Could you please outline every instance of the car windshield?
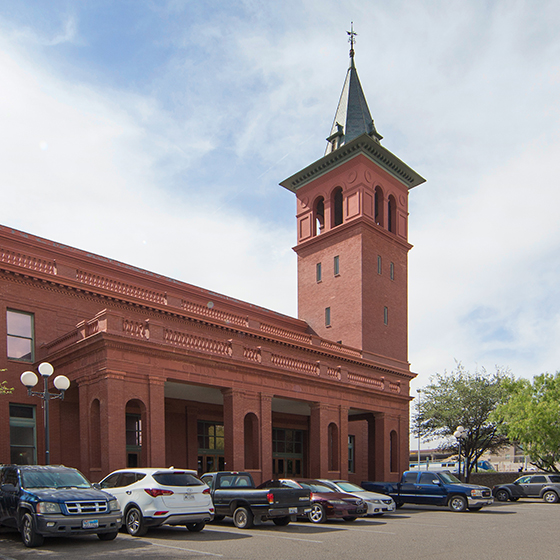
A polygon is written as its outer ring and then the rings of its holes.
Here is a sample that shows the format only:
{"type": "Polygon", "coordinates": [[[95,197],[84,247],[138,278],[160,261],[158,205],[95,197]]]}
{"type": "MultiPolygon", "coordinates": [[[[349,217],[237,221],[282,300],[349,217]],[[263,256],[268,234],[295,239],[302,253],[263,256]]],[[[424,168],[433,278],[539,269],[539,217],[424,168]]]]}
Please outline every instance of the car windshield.
{"type": "Polygon", "coordinates": [[[204,483],[192,474],[184,472],[162,472],[152,475],[155,481],[164,486],[173,486],[180,487],[199,486],[204,485],[204,483]]]}
{"type": "Polygon", "coordinates": [[[313,492],[318,493],[331,493],[336,491],[323,484],[317,483],[319,482],[298,481],[300,485],[304,488],[308,489],[313,492]]]}
{"type": "Polygon", "coordinates": [[[45,469],[43,470],[27,470],[23,471],[22,476],[23,487],[28,489],[35,488],[90,488],[91,484],[85,478],[82,474],[75,470],[69,469],[45,469]]]}
{"type": "Polygon", "coordinates": [[[448,472],[441,472],[443,473],[439,473],[439,475],[444,482],[447,483],[461,483],[461,481],[456,477],[452,474],[448,472]]]}
{"type": "Polygon", "coordinates": [[[364,489],[360,487],[355,484],[348,482],[336,482],[336,484],[342,491],[351,493],[356,492],[364,492],[364,489]]]}

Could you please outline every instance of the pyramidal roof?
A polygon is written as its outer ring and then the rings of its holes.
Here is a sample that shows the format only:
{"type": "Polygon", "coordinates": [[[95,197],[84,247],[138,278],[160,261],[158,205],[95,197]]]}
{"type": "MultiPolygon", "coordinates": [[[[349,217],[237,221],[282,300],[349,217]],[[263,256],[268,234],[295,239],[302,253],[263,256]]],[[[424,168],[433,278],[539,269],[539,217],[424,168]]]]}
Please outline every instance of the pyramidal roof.
{"type": "Polygon", "coordinates": [[[354,61],[354,33],[353,29],[349,32],[351,45],[350,54],[350,63],[338,105],[330,135],[327,139],[326,155],[363,134],[367,134],[378,143],[383,138],[376,130],[360,83],[354,61]]]}

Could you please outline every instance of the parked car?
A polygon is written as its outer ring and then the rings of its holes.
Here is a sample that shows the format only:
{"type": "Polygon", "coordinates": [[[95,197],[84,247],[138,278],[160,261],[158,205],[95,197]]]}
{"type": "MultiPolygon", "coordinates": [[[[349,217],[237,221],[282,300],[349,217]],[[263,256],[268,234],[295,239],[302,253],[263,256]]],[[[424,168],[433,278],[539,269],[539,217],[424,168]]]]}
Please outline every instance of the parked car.
{"type": "Polygon", "coordinates": [[[309,491],[299,487],[275,487],[263,485],[256,488],[250,472],[221,471],[203,474],[202,478],[210,487],[213,501],[216,509],[216,520],[222,519],[226,516],[231,516],[236,527],[243,529],[247,529],[253,526],[254,520],[261,521],[272,520],[276,525],[283,526],[287,525],[298,516],[309,512],[311,508],[309,491]]]}
{"type": "Polygon", "coordinates": [[[309,480],[279,479],[265,482],[259,486],[268,488],[277,487],[305,488],[311,492],[311,509],[307,514],[307,518],[314,523],[324,523],[328,519],[341,518],[347,521],[353,521],[359,517],[367,514],[367,506],[363,499],[359,498],[347,493],[337,491],[317,480],[309,480]]]}
{"type": "Polygon", "coordinates": [[[516,501],[520,498],[541,498],[548,503],[555,503],[559,501],[560,491],[560,474],[555,474],[537,473],[539,474],[526,475],[519,478],[510,484],[499,485],[493,486],[492,493],[498,501],[504,502],[509,500],[516,501]]]}
{"type": "Polygon", "coordinates": [[[493,499],[491,491],[488,487],[463,483],[448,471],[416,471],[404,471],[400,482],[375,482],[365,481],[361,484],[364,489],[389,495],[394,499],[397,508],[406,503],[446,506],[452,511],[456,512],[473,511],[479,511],[483,506],[493,504],[493,499]]]}
{"type": "Polygon", "coordinates": [[[396,511],[396,506],[394,501],[390,496],[365,490],[359,486],[348,481],[340,480],[319,479],[320,482],[328,486],[338,492],[342,492],[350,494],[359,498],[363,499],[366,504],[368,509],[367,516],[382,516],[384,513],[396,511]]]}
{"type": "Polygon", "coordinates": [[[42,545],[46,536],[72,536],[86,534],[96,534],[102,540],[106,541],[115,539],[122,524],[122,514],[117,500],[114,496],[93,487],[87,479],[76,469],[60,466],[5,465],[0,467],[0,524],[20,531],[24,545],[28,547],[34,547],[42,545]]]}
{"type": "Polygon", "coordinates": [[[99,488],[109,491],[118,498],[124,515],[124,527],[129,534],[135,536],[144,536],[149,528],[164,525],[185,525],[188,531],[200,532],[208,522],[214,518],[214,510],[208,486],[197,477],[196,471],[172,468],[130,468],[115,471],[107,476],[98,484],[99,488]]]}

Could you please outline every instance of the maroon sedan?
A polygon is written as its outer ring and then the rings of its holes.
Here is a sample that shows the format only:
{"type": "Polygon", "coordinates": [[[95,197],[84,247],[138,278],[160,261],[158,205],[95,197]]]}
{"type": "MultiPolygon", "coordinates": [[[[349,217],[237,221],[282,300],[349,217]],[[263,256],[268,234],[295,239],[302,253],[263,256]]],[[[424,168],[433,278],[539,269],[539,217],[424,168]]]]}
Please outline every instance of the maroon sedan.
{"type": "Polygon", "coordinates": [[[311,504],[312,508],[308,515],[309,520],[314,523],[324,523],[328,519],[341,518],[347,521],[353,521],[358,517],[367,515],[367,504],[361,499],[349,494],[337,492],[317,480],[307,480],[279,479],[277,480],[270,480],[259,485],[259,488],[287,487],[304,488],[311,490],[311,504]]]}

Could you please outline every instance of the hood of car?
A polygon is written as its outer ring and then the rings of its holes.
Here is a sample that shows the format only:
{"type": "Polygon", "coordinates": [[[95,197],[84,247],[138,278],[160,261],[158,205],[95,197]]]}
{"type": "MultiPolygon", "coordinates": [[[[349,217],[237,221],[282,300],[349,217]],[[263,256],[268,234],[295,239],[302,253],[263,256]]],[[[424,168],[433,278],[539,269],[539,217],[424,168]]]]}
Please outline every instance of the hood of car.
{"type": "Polygon", "coordinates": [[[64,502],[71,501],[98,501],[102,500],[107,501],[113,499],[113,496],[105,492],[93,488],[89,489],[75,489],[77,488],[59,489],[46,488],[44,489],[26,489],[25,492],[28,496],[33,496],[38,501],[64,502]]]}

